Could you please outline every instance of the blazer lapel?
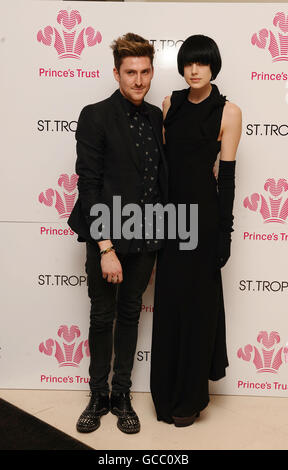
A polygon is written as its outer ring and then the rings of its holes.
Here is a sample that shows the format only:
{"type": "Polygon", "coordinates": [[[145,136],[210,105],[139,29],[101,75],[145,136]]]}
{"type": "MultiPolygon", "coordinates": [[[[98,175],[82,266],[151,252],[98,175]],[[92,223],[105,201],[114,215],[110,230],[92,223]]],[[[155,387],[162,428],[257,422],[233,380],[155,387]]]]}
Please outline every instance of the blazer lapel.
{"type": "Polygon", "coordinates": [[[122,141],[121,143],[128,155],[133,161],[139,172],[141,172],[141,166],[131,134],[127,120],[125,114],[123,107],[122,107],[119,95],[120,91],[118,90],[110,97],[113,99],[113,103],[115,108],[115,124],[117,127],[122,141]]]}
{"type": "Polygon", "coordinates": [[[162,131],[161,127],[159,126],[159,122],[156,118],[155,114],[153,110],[149,109],[148,112],[150,121],[152,126],[153,132],[157,142],[160,153],[161,158],[164,162],[166,161],[164,152],[163,148],[162,131]]]}

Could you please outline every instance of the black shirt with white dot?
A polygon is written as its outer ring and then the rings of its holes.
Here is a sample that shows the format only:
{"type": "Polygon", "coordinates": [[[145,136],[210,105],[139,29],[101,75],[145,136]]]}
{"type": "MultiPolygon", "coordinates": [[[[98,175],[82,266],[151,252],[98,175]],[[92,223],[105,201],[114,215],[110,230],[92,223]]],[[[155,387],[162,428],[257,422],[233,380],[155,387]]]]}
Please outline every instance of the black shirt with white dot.
{"type": "Polygon", "coordinates": [[[156,218],[155,214],[152,222],[145,219],[145,205],[161,203],[158,177],[158,173],[160,158],[159,150],[157,142],[155,138],[145,103],[143,102],[140,106],[136,106],[131,102],[123,97],[123,104],[129,127],[141,167],[142,175],[142,192],[139,203],[142,210],[143,217],[142,224],[142,240],[136,239],[132,239],[129,251],[133,252],[150,251],[158,250],[162,245],[162,240],[157,238],[161,230],[156,223],[156,218]]]}

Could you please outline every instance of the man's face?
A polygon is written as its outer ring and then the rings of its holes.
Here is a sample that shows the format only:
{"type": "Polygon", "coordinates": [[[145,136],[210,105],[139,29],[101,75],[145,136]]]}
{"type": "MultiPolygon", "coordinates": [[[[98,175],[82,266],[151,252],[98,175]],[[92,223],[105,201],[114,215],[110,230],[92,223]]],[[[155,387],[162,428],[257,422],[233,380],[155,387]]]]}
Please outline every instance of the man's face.
{"type": "Polygon", "coordinates": [[[119,87],[122,94],[130,101],[137,106],[141,104],[145,96],[149,90],[153,74],[153,68],[149,57],[138,57],[128,56],[123,59],[119,71],[115,68],[113,69],[114,77],[119,83],[119,87]]]}

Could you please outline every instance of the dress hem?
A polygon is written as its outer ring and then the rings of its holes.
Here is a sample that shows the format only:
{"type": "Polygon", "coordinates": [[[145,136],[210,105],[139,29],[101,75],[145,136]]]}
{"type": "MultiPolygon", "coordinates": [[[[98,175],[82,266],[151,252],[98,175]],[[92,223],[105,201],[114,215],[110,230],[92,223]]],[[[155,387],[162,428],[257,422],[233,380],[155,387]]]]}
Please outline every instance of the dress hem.
{"type": "MultiPolygon", "coordinates": [[[[168,424],[174,424],[174,422],[173,418],[167,417],[165,417],[165,418],[160,415],[157,414],[157,421],[162,421],[168,424]]],[[[205,402],[205,404],[200,406],[195,412],[190,414],[191,416],[195,413],[199,413],[205,409],[208,405],[210,401],[210,399],[207,399],[209,400],[205,402]]]]}

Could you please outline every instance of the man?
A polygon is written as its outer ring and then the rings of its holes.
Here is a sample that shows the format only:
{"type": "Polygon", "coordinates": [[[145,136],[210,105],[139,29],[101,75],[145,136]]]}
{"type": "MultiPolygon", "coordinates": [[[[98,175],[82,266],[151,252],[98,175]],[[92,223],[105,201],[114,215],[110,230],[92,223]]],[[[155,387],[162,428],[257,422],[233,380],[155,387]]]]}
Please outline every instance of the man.
{"type": "MultiPolygon", "coordinates": [[[[88,292],[91,302],[89,337],[90,359],[90,380],[91,400],[77,422],[77,431],[82,432],[92,432],[100,426],[100,417],[110,411],[118,417],[117,427],[122,431],[129,434],[139,432],[140,428],[139,418],[130,403],[131,374],[137,342],[138,323],[142,304],[142,296],[147,287],[161,241],[156,239],[155,232],[152,236],[143,232],[143,237],[125,237],[122,232],[117,236],[105,237],[106,221],[96,235],[92,225],[96,218],[89,212],[94,204],[104,204],[109,208],[111,220],[118,214],[113,214],[113,198],[121,196],[121,205],[136,204],[144,210],[146,204],[166,203],[167,199],[167,170],[162,145],[162,114],[159,108],[143,101],[149,89],[153,75],[154,48],[149,42],[136,34],[128,33],[112,43],[115,66],[113,72],[119,87],[109,99],[85,107],[80,114],[76,133],[77,147],[76,171],[79,176],[78,184],[79,196],[68,222],[70,226],[78,235],[78,241],[86,241],[87,250],[86,269],[88,277],[88,292]],[[111,398],[108,382],[113,344],[113,322],[115,310],[117,315],[114,333],[114,359],[111,398]]],[[[121,217],[122,227],[127,217],[121,217]]],[[[143,217],[141,225],[141,231],[145,224],[143,217]]]]}

